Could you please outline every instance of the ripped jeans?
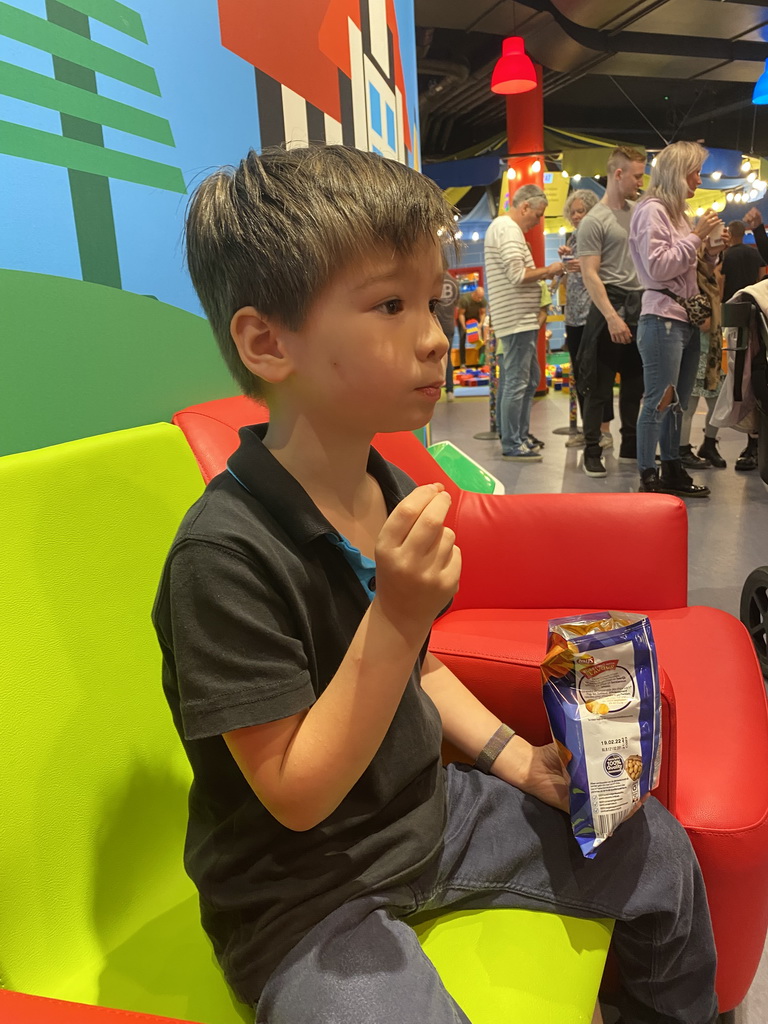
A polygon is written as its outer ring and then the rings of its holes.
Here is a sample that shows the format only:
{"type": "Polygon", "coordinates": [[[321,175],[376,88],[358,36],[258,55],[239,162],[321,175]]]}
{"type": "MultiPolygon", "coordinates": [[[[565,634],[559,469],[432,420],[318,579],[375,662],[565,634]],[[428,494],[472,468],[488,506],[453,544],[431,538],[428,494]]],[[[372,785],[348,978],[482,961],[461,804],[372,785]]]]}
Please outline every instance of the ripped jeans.
{"type": "Polygon", "coordinates": [[[637,425],[637,458],[639,471],[654,469],[657,444],[663,461],[679,460],[682,411],[687,405],[695,381],[699,359],[699,329],[688,322],[644,313],[639,319],[637,344],[643,365],[644,391],[643,403],[637,425]],[[670,402],[663,404],[670,385],[675,390],[670,402]]]}

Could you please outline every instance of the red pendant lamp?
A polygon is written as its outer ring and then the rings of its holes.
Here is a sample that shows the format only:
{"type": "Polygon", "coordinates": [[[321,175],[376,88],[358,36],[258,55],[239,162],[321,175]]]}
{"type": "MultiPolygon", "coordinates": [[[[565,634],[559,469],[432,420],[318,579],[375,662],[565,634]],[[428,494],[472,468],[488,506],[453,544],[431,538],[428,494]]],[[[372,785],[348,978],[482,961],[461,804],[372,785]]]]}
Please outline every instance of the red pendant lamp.
{"type": "Polygon", "coordinates": [[[535,89],[537,82],[536,72],[532,60],[525,54],[523,37],[514,36],[506,38],[503,42],[502,55],[495,66],[491,82],[491,92],[507,95],[522,93],[535,89]]]}

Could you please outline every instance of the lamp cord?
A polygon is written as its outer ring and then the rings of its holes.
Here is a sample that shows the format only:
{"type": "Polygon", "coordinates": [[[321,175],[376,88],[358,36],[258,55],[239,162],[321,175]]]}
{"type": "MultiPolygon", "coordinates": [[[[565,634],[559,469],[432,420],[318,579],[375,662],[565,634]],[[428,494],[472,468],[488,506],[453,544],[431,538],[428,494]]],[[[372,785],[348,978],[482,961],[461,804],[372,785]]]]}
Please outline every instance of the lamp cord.
{"type": "Polygon", "coordinates": [[[612,76],[608,76],[613,83],[638,112],[653,130],[662,140],[666,146],[669,145],[669,142],[664,136],[655,126],[625,91],[617,81],[612,76]]]}

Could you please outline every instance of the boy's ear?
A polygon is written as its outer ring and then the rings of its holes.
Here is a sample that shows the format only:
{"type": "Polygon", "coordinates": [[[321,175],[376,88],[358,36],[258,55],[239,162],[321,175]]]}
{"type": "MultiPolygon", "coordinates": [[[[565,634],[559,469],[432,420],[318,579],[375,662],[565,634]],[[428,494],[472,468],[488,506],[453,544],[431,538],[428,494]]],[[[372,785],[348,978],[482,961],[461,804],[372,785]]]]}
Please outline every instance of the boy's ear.
{"type": "Polygon", "coordinates": [[[281,383],[289,376],[293,369],[292,360],[280,340],[278,326],[273,320],[265,318],[253,307],[240,308],[233,316],[230,325],[231,336],[243,363],[250,372],[269,383],[281,383]]]}

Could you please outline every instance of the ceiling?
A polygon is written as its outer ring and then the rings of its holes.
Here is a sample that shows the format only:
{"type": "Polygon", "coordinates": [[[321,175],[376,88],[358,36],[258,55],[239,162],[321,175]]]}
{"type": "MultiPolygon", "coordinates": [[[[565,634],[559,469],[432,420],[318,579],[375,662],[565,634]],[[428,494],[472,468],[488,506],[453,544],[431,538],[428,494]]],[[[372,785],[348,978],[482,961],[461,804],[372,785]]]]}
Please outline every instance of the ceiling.
{"type": "Polygon", "coordinates": [[[658,148],[678,139],[698,139],[710,146],[768,155],[768,108],[751,104],[752,89],[768,58],[768,4],[742,0],[470,0],[415,0],[422,153],[426,161],[450,158],[506,131],[506,99],[490,93],[490,76],[505,36],[522,35],[529,55],[543,66],[544,122],[550,127],[658,148]]]}

